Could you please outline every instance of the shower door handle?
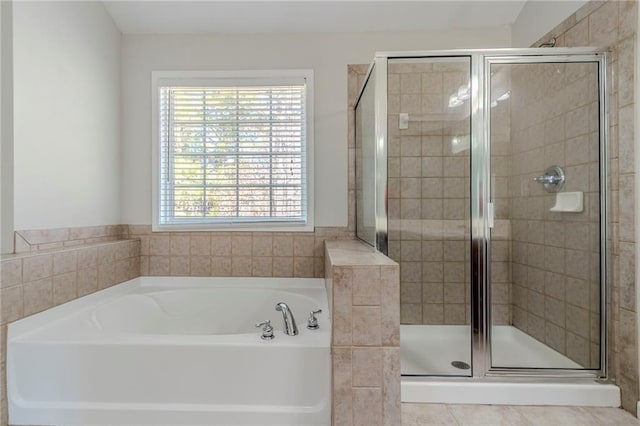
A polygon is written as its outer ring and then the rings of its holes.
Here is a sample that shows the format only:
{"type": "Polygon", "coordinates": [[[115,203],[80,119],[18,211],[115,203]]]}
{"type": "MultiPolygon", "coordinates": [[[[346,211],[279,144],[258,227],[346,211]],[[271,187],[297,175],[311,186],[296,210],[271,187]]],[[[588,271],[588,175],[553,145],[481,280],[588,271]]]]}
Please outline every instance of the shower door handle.
{"type": "Polygon", "coordinates": [[[494,203],[490,201],[487,205],[487,211],[488,225],[490,229],[494,229],[494,219],[495,215],[494,208],[494,203]]]}

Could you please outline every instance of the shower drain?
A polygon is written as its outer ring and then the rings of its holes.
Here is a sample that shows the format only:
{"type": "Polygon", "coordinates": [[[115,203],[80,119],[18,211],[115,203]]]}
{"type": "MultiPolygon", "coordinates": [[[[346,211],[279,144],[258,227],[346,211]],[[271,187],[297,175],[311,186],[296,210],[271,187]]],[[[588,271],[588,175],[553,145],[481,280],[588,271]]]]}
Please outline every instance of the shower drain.
{"type": "Polygon", "coordinates": [[[470,369],[470,365],[465,362],[461,361],[453,361],[452,360],[451,365],[456,368],[465,370],[470,369]]]}

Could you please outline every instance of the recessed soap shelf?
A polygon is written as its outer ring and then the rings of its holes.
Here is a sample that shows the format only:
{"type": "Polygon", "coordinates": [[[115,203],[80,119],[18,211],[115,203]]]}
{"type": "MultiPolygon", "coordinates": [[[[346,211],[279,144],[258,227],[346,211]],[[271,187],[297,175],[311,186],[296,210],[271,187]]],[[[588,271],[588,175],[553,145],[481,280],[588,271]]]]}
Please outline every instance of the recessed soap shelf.
{"type": "Polygon", "coordinates": [[[568,192],[556,193],[555,205],[551,207],[550,211],[555,212],[563,212],[578,213],[583,212],[584,208],[584,199],[583,192],[568,192]]]}

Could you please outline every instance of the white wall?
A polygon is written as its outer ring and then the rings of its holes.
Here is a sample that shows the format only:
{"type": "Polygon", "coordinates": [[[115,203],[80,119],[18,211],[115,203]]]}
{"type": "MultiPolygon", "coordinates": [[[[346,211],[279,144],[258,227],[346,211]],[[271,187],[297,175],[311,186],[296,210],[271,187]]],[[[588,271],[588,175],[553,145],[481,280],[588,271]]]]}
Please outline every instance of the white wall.
{"type": "Polygon", "coordinates": [[[315,226],[347,226],[347,64],[370,63],[375,51],[457,48],[504,47],[510,46],[510,32],[507,28],[482,31],[455,31],[388,33],[355,33],[296,35],[192,36],[123,36],[122,53],[122,135],[123,139],[122,174],[122,223],[151,224],[151,70],[214,70],[307,68],[315,70],[315,226]]]}
{"type": "Polygon", "coordinates": [[[535,1],[529,0],[525,4],[512,26],[512,47],[529,47],[540,38],[585,4],[589,0],[571,0],[535,1]]]}
{"type": "Polygon", "coordinates": [[[14,7],[14,205],[15,229],[32,229],[115,224],[120,222],[119,185],[120,171],[120,34],[101,2],[15,2],[14,7]]]}
{"type": "Polygon", "coordinates": [[[1,1],[0,6],[0,129],[0,253],[13,253],[13,65],[12,42],[12,1],[1,1]]]}

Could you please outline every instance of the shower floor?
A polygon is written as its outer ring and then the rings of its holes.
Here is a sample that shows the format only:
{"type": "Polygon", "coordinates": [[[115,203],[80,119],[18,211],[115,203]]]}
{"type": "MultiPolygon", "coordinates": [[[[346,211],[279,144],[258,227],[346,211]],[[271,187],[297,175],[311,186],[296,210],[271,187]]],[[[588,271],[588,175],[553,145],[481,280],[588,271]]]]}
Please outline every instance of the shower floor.
{"type": "MultiPolygon", "coordinates": [[[[470,327],[462,325],[401,325],[401,359],[402,375],[448,375],[467,376],[471,375],[471,370],[453,367],[452,362],[459,361],[471,365],[471,350],[470,327]]],[[[512,326],[493,326],[492,331],[492,365],[497,367],[532,368],[582,368],[580,365],[516,328],[512,326]]]]}
{"type": "MultiPolygon", "coordinates": [[[[617,386],[588,379],[541,380],[522,378],[496,378],[470,379],[462,376],[469,376],[472,370],[455,368],[451,364],[454,360],[471,364],[470,328],[466,326],[401,325],[401,367],[403,376],[401,382],[401,397],[403,402],[462,404],[533,405],[554,405],[616,407],[620,406],[620,391],[617,386]]],[[[512,326],[495,326],[493,330],[493,350],[492,365],[502,367],[557,368],[582,368],[578,364],[512,326]]]]}

